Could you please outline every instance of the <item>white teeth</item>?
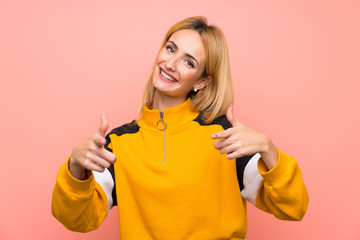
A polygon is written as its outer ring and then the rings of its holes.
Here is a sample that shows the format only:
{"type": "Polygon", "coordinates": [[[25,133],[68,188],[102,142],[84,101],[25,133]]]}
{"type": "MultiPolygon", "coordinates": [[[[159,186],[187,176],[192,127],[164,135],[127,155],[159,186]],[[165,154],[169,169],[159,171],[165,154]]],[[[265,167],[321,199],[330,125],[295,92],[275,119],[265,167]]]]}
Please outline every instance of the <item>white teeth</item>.
{"type": "Polygon", "coordinates": [[[161,70],[160,73],[162,76],[171,81],[176,82],[176,80],[168,75],[164,72],[161,70]]]}

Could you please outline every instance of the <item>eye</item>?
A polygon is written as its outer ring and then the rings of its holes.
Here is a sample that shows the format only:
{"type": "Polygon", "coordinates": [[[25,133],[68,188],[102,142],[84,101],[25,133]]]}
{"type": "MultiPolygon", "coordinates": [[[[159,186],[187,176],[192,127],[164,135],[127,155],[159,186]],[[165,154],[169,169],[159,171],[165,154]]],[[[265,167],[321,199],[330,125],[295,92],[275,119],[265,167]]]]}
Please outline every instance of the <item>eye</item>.
{"type": "Polygon", "coordinates": [[[174,53],[175,52],[172,46],[168,45],[167,44],[166,48],[168,52],[174,53]]]}
{"type": "Polygon", "coordinates": [[[194,68],[194,64],[190,61],[189,60],[185,60],[185,63],[192,68],[194,68]]]}

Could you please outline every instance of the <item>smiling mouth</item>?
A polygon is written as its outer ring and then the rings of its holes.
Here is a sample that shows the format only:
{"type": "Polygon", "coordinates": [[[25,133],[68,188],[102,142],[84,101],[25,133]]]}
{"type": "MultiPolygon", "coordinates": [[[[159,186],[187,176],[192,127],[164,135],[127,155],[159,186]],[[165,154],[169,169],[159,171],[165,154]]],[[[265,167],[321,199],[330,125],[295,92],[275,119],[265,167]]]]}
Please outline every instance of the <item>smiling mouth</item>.
{"type": "Polygon", "coordinates": [[[166,79],[172,82],[178,82],[176,79],[164,72],[162,68],[160,68],[160,75],[166,79]]]}

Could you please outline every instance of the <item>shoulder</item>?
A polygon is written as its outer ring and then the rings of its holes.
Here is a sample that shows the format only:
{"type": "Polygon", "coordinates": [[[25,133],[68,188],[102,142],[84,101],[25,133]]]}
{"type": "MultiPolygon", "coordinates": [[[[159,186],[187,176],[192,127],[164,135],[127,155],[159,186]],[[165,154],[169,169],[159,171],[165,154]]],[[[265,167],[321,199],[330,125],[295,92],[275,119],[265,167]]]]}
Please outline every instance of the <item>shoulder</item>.
{"type": "Polygon", "coordinates": [[[227,115],[223,115],[216,118],[211,122],[210,123],[206,123],[204,119],[201,114],[193,121],[197,122],[202,126],[219,125],[221,125],[224,129],[225,130],[231,127],[232,127],[232,125],[228,120],[226,116],[227,115]]]}

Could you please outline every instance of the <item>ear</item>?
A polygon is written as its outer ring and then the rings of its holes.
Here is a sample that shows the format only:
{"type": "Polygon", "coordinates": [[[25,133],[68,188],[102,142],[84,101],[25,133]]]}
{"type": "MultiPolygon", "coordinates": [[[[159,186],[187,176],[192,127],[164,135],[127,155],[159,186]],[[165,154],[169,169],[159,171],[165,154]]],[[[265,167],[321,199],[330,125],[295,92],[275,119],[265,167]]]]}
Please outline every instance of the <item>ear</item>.
{"type": "Polygon", "coordinates": [[[208,77],[204,77],[200,79],[200,81],[195,84],[194,88],[197,88],[195,89],[200,90],[204,88],[212,81],[212,77],[210,76],[206,76],[208,77]]]}

